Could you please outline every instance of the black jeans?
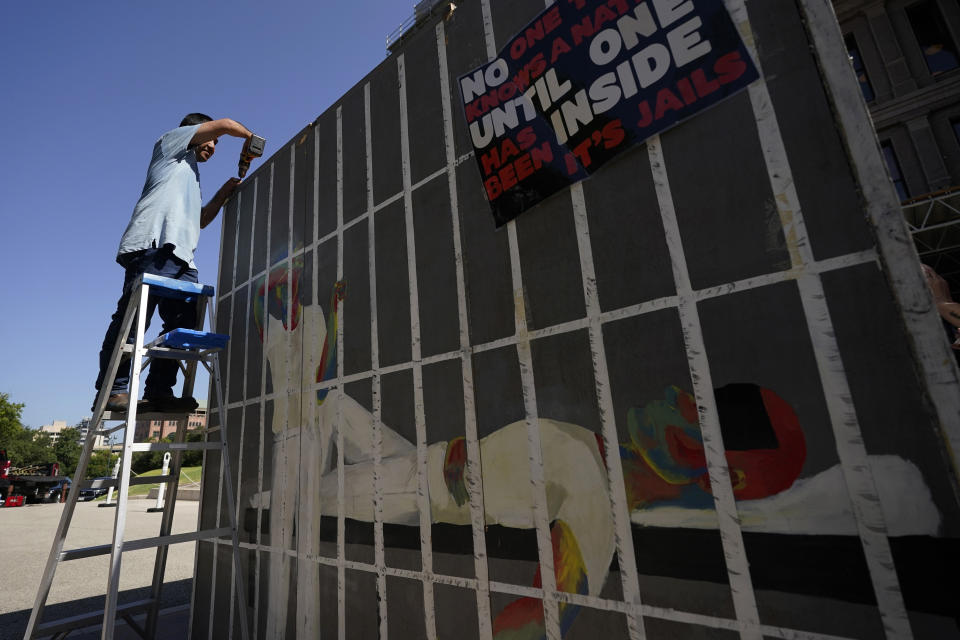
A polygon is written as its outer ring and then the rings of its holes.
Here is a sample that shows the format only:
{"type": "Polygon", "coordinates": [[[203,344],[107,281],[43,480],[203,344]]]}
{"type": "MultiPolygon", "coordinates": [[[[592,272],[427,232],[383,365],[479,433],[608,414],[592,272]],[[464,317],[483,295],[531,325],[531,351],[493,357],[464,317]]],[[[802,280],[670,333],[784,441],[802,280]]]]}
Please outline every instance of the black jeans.
{"type": "MultiPolygon", "coordinates": [[[[100,368],[95,387],[99,390],[103,382],[131,295],[140,292],[131,290],[137,278],[144,273],[153,274],[195,283],[199,281],[197,271],[172,254],[172,247],[167,246],[159,249],[150,249],[119,255],[116,261],[125,268],[123,291],[106,333],[100,353],[100,368]]],[[[158,297],[150,295],[146,315],[146,326],[149,327],[154,311],[157,307],[163,323],[162,330],[163,334],[175,328],[195,328],[197,319],[197,302],[158,297]]],[[[177,376],[178,364],[176,360],[156,359],[151,363],[145,385],[144,397],[153,398],[171,395],[177,376]]],[[[122,359],[110,394],[126,392],[129,383],[131,359],[122,359]]],[[[137,319],[135,315],[134,322],[126,339],[128,343],[133,343],[137,319]]]]}

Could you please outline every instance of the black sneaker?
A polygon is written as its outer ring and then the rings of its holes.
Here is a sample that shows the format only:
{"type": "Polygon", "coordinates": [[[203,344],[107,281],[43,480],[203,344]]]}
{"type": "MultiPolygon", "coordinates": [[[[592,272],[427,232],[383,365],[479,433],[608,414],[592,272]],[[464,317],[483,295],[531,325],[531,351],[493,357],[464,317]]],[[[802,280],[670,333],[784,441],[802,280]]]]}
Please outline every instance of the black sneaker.
{"type": "Polygon", "coordinates": [[[199,405],[197,401],[191,397],[178,397],[172,395],[150,398],[145,398],[138,403],[138,411],[144,412],[163,413],[190,413],[197,409],[199,405]]]}

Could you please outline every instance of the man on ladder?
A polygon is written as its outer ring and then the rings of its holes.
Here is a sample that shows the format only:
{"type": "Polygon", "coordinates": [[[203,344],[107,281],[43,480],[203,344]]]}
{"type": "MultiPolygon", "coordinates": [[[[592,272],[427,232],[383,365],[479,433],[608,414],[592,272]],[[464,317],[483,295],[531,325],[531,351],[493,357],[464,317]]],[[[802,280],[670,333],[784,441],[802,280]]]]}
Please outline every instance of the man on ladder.
{"type": "MultiPolygon", "coordinates": [[[[179,127],[164,134],[155,144],[143,191],[120,243],[116,260],[125,270],[123,290],[105,336],[99,358],[99,373],[95,384],[98,391],[103,383],[135,283],[142,274],[151,274],[197,283],[198,273],[193,259],[200,231],[213,221],[241,179],[231,177],[223,184],[207,205],[202,206],[198,165],[212,158],[219,136],[228,135],[250,140],[253,135],[243,124],[227,118],[215,120],[201,113],[192,113],[183,118],[179,127]]],[[[172,389],[176,382],[178,365],[175,360],[156,360],[149,369],[140,411],[148,412],[192,412],[198,405],[192,397],[176,398],[172,389]]],[[[163,333],[178,328],[193,328],[197,318],[196,300],[158,299],[151,296],[146,312],[147,327],[157,305],[163,324],[163,333]]],[[[129,402],[130,358],[121,361],[106,404],[106,411],[126,412],[129,402]]],[[[123,336],[129,343],[133,336],[123,336]]]]}
{"type": "MultiPolygon", "coordinates": [[[[227,537],[231,543],[237,597],[245,595],[229,456],[228,427],[223,420],[224,403],[218,355],[226,346],[229,336],[202,331],[205,311],[212,328],[214,287],[198,284],[193,258],[200,229],[211,223],[240,180],[228,179],[207,206],[201,207],[198,164],[212,157],[218,137],[225,134],[246,139],[237,172],[243,177],[251,159],[262,154],[264,140],[231,119],[214,120],[202,114],[189,114],[178,128],[163,135],[155,146],[144,189],[120,245],[117,261],[126,269],[123,293],[104,341],[97,386],[100,391],[92,406],[94,428],[88,434],[74,475],[82,480],[92,455],[95,436],[124,430],[120,472],[115,480],[94,480],[85,485],[119,487],[111,543],[66,549],[65,542],[77,502],[78,491],[71,492],[63,510],[24,636],[25,640],[51,636],[59,638],[102,619],[101,640],[113,640],[116,618],[121,617],[145,640],[155,640],[168,547],[174,544],[227,537]],[[226,500],[229,526],[172,534],[172,528],[180,466],[180,452],[190,450],[219,451],[219,488],[226,500]],[[59,562],[109,555],[107,593],[103,610],[45,622],[42,617],[59,562]],[[158,481],[169,484],[158,536],[125,540],[126,509],[129,486],[158,481]],[[219,426],[207,429],[204,442],[185,442],[186,414],[198,406],[191,396],[197,363],[208,369],[216,394],[219,426]],[[123,552],[153,548],[157,549],[150,598],[119,603],[121,557],[123,552]],[[174,443],[134,443],[134,426],[139,414],[150,416],[180,414],[174,443]],[[174,451],[173,466],[168,474],[132,479],[129,472],[133,453],[140,451],[174,451]],[[157,305],[164,323],[162,335],[148,344],[143,340],[147,325],[157,305]],[[150,366],[143,402],[130,404],[130,394],[137,398],[142,367],[150,366]],[[176,398],[172,391],[181,362],[189,362],[184,368],[183,398],[176,398]],[[104,421],[123,420],[124,426],[105,428],[104,421]],[[134,614],[147,612],[144,627],[134,620],[134,614]]],[[[242,640],[248,639],[247,617],[239,617],[242,640]]]]}

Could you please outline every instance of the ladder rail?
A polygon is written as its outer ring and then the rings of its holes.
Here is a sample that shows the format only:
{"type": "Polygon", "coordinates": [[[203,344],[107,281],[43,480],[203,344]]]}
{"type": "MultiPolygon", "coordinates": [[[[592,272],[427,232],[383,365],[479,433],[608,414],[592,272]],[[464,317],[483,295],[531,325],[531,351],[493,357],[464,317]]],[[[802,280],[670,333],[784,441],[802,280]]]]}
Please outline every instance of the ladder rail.
{"type": "MultiPolygon", "coordinates": [[[[202,332],[205,310],[213,328],[212,287],[144,274],[133,283],[118,337],[94,406],[93,421],[95,427],[88,432],[74,477],[85,478],[97,436],[124,428],[119,477],[105,484],[118,487],[117,509],[114,517],[113,538],[109,544],[64,551],[64,545],[79,497],[79,489],[69,493],[54,539],[24,638],[31,640],[39,634],[65,638],[71,631],[101,619],[101,640],[113,640],[116,620],[122,617],[130,622],[131,604],[118,605],[119,585],[123,552],[141,549],[157,548],[150,598],[132,604],[147,615],[144,626],[130,624],[143,638],[156,638],[164,575],[170,544],[231,536],[238,602],[244,603],[245,586],[240,559],[238,520],[229,455],[224,401],[218,354],[222,350],[227,336],[211,335],[221,342],[205,340],[176,349],[167,349],[144,343],[149,298],[153,295],[197,300],[195,331],[202,332]],[[222,431],[220,442],[191,443],[186,441],[190,412],[162,413],[177,416],[178,425],[174,442],[148,445],[134,443],[137,405],[141,375],[156,357],[175,358],[184,374],[182,396],[192,396],[198,362],[210,373],[212,386],[216,387],[220,426],[211,431],[222,431]],[[200,514],[194,531],[171,535],[182,463],[182,450],[202,450],[219,448],[221,457],[219,476],[226,494],[230,525],[206,530],[200,530],[200,514]],[[96,611],[55,621],[41,622],[58,562],[109,554],[106,601],[102,613],[96,611]],[[161,521],[159,536],[149,538],[124,541],[130,485],[164,481],[170,486],[161,521]],[[160,449],[173,451],[171,471],[166,477],[130,479],[133,452],[160,449]],[[131,399],[126,414],[106,411],[106,405],[120,365],[125,358],[131,359],[130,383],[131,399]],[[102,422],[113,419],[125,420],[121,427],[105,430],[102,422]],[[132,345],[128,344],[134,325],[137,331],[132,345]]],[[[245,606],[240,621],[243,640],[250,639],[245,606]]]]}
{"type": "MultiPolygon", "coordinates": [[[[151,586],[151,593],[154,603],[149,609],[144,627],[145,633],[144,637],[150,640],[156,637],[156,628],[159,616],[160,602],[168,554],[169,546],[157,546],[154,569],[151,586]]],[[[178,492],[182,459],[182,449],[172,448],[170,472],[173,478],[167,491],[163,507],[160,530],[160,536],[169,536],[172,530],[173,521],[178,492]]],[[[192,362],[186,369],[181,365],[184,377],[182,397],[193,396],[196,368],[196,363],[192,362]]],[[[209,303],[207,297],[200,297],[198,301],[194,326],[196,330],[202,330],[204,321],[203,311],[209,303]]],[[[179,420],[176,434],[174,440],[175,444],[184,444],[186,440],[187,423],[190,416],[182,416],[179,420]]],[[[197,530],[200,526],[200,518],[198,513],[197,530]]]]}
{"type": "MultiPolygon", "coordinates": [[[[108,366],[108,373],[101,382],[101,387],[96,400],[92,424],[94,428],[89,429],[82,453],[74,473],[74,479],[84,477],[92,452],[97,433],[97,426],[105,408],[109,394],[108,382],[115,378],[126,342],[126,337],[129,333],[137,307],[133,296],[131,296],[121,324],[121,329],[108,366]]],[[[31,640],[36,632],[44,610],[59,559],[79,496],[79,490],[68,492],[68,497],[57,528],[35,601],[24,636],[24,640],[31,640]]]]}
{"type": "MultiPolygon", "coordinates": [[[[137,409],[137,403],[131,400],[128,407],[124,444],[121,454],[120,484],[115,518],[112,547],[110,556],[106,600],[104,608],[101,640],[113,640],[122,558],[129,485],[137,409]]],[[[132,360],[130,383],[131,397],[138,395],[142,362],[144,351],[144,340],[150,285],[142,281],[140,289],[138,310],[142,311],[137,314],[137,331],[132,360]]]]}
{"type": "Polygon", "coordinates": [[[227,506],[231,528],[231,537],[234,568],[234,587],[237,598],[237,605],[240,615],[241,636],[243,640],[249,640],[249,633],[247,615],[245,582],[239,550],[239,538],[237,513],[230,462],[230,456],[228,440],[228,427],[225,402],[218,358],[213,361],[213,372],[214,386],[216,390],[221,429],[221,474],[227,500],[227,506]]]}

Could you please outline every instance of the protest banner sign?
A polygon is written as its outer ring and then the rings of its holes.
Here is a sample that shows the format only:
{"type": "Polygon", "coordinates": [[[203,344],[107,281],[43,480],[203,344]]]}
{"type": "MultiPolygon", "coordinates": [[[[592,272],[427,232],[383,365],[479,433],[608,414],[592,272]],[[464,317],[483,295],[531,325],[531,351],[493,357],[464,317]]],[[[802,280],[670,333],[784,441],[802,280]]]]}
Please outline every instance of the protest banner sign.
{"type": "Polygon", "coordinates": [[[557,0],[507,42],[496,59],[458,78],[466,121],[487,196],[498,228],[556,192],[590,175],[612,157],[737,92],[758,78],[758,73],[730,17],[721,0],[557,0]]]}

